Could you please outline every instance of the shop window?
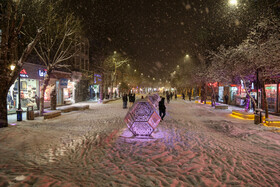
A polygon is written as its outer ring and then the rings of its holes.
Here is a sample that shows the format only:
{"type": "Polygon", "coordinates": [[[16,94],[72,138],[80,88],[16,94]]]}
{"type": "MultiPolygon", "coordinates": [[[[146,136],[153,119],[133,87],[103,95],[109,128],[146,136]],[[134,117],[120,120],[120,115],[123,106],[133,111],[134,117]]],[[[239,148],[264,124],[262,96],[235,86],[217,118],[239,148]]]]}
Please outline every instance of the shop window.
{"type": "Polygon", "coordinates": [[[21,90],[27,90],[27,83],[28,82],[24,81],[19,82],[21,83],[21,90]]]}
{"type": "Polygon", "coordinates": [[[266,86],[265,84],[265,89],[266,93],[268,106],[268,110],[272,112],[276,112],[276,108],[277,94],[277,84],[267,84],[266,86]]]}

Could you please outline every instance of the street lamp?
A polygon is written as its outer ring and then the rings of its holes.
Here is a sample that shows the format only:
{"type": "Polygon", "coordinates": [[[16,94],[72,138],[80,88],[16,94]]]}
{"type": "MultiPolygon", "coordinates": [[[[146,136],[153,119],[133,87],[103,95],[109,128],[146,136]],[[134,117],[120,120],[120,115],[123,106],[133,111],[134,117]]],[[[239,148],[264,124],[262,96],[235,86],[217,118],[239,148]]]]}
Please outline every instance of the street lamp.
{"type": "MultiPolygon", "coordinates": [[[[22,121],[22,116],[21,101],[21,91],[20,82],[21,76],[20,78],[20,74],[19,72],[18,81],[18,110],[16,111],[17,115],[17,121],[22,121]]],[[[12,70],[12,65],[11,68],[12,70]]]]}
{"type": "Polygon", "coordinates": [[[15,69],[15,65],[11,64],[13,65],[10,65],[10,69],[13,71],[15,69]]]}
{"type": "Polygon", "coordinates": [[[235,6],[237,6],[238,3],[237,0],[229,0],[229,4],[235,6]]]}

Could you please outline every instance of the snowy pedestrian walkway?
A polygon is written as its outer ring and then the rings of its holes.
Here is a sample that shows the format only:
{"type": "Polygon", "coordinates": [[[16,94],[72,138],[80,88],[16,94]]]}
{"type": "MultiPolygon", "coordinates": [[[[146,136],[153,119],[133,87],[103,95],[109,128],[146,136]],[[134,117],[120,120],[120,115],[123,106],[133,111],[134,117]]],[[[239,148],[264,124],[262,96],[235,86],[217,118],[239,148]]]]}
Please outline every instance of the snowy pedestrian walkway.
{"type": "Polygon", "coordinates": [[[43,121],[38,120],[21,122],[18,126],[0,129],[0,186],[5,184],[30,186],[34,185],[59,186],[201,186],[276,186],[280,184],[280,163],[279,159],[280,151],[280,134],[260,125],[254,125],[252,121],[236,119],[229,116],[230,112],[226,110],[216,110],[208,106],[185,102],[178,100],[167,105],[167,117],[161,122],[151,138],[145,139],[135,139],[127,129],[123,119],[127,111],[123,109],[121,101],[115,101],[105,105],[90,104],[90,110],[71,112],[57,118],[43,121]]]}

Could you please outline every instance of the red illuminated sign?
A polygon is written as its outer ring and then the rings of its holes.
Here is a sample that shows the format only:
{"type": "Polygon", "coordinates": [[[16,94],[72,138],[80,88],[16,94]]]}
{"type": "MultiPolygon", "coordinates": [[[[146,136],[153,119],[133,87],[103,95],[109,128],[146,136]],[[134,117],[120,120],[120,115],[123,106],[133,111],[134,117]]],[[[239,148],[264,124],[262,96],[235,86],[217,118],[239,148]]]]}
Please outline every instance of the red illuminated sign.
{"type": "Polygon", "coordinates": [[[22,69],[20,73],[20,77],[27,78],[28,78],[28,75],[25,69],[22,69]]]}

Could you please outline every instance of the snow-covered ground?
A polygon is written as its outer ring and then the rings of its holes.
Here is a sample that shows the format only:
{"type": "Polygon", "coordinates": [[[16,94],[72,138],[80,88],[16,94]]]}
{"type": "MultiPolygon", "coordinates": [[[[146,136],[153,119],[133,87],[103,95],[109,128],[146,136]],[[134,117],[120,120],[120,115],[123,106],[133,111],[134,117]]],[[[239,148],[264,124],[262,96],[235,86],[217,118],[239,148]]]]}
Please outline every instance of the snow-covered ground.
{"type": "Polygon", "coordinates": [[[135,139],[127,129],[123,120],[127,110],[122,108],[121,100],[105,104],[90,103],[90,110],[72,112],[53,119],[45,120],[38,118],[33,121],[23,121],[12,127],[0,129],[0,186],[146,186],[280,186],[280,133],[260,125],[254,125],[253,121],[231,118],[229,110],[216,110],[207,105],[197,104],[183,101],[179,99],[167,105],[167,116],[159,125],[151,138],[145,139],[135,139]]]}

